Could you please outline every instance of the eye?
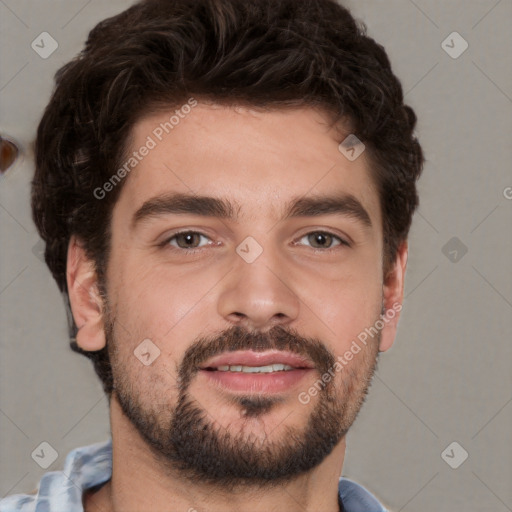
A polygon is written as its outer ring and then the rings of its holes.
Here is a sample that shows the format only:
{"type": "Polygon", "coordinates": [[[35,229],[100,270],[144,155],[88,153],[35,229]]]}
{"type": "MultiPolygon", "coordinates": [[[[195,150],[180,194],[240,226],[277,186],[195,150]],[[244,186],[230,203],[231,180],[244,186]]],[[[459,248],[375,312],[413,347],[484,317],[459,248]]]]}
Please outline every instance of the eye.
{"type": "MultiPolygon", "coordinates": [[[[191,252],[212,244],[208,244],[209,237],[200,232],[192,231],[184,231],[173,234],[171,237],[165,239],[160,246],[167,247],[171,246],[174,249],[191,252]],[[201,239],[207,241],[201,245],[201,239]]],[[[314,250],[332,250],[338,246],[344,246],[351,247],[348,242],[335,234],[325,231],[314,231],[302,236],[299,240],[300,244],[305,238],[314,250]]]]}
{"type": "Polygon", "coordinates": [[[176,233],[171,237],[167,239],[161,244],[165,246],[170,245],[178,249],[191,250],[202,247],[200,244],[201,238],[209,240],[209,238],[203,234],[198,232],[192,231],[185,231],[183,232],[176,233]]]}
{"type": "Polygon", "coordinates": [[[350,244],[340,237],[329,232],[323,231],[315,231],[307,234],[303,236],[300,240],[301,241],[305,239],[309,242],[314,249],[324,249],[328,250],[340,245],[348,246],[349,248],[350,244]],[[339,243],[332,244],[337,241],[339,243]]]}

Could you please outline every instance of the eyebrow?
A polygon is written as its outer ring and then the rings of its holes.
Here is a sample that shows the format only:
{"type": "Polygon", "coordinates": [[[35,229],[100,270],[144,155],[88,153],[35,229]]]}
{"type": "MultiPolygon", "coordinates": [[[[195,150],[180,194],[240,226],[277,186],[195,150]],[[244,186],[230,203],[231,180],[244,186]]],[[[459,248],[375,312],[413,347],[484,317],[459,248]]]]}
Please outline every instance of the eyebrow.
{"type": "MultiPolygon", "coordinates": [[[[171,214],[189,214],[237,221],[240,205],[227,199],[205,196],[192,195],[183,193],[172,193],[156,196],[146,201],[134,214],[132,218],[132,229],[145,220],[171,214]]],[[[322,195],[294,198],[286,206],[282,220],[299,217],[312,217],[326,215],[342,215],[355,219],[368,229],[372,228],[372,221],[367,211],[356,197],[348,193],[342,193],[335,195],[322,195]]]]}

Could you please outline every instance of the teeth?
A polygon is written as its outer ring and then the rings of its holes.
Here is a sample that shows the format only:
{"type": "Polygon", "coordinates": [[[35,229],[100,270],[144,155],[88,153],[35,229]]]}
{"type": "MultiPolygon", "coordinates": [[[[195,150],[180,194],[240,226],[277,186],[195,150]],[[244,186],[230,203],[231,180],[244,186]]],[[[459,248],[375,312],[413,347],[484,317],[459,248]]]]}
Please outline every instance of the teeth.
{"type": "Polygon", "coordinates": [[[225,365],[217,367],[217,371],[226,371],[248,373],[270,373],[278,371],[284,371],[293,370],[293,367],[283,364],[274,364],[270,365],[256,367],[236,365],[225,365]]]}

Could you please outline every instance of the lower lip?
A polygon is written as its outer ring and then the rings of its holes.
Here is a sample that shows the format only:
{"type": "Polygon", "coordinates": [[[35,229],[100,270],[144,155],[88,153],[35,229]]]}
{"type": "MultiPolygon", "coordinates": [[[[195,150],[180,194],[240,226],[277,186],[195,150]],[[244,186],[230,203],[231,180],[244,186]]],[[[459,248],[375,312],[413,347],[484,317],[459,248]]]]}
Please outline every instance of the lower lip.
{"type": "Polygon", "coordinates": [[[209,380],[231,391],[238,392],[251,392],[276,393],[288,391],[298,384],[306,375],[313,371],[312,369],[295,369],[297,370],[281,371],[270,373],[249,373],[225,371],[213,371],[201,370],[200,373],[204,375],[209,380]]]}

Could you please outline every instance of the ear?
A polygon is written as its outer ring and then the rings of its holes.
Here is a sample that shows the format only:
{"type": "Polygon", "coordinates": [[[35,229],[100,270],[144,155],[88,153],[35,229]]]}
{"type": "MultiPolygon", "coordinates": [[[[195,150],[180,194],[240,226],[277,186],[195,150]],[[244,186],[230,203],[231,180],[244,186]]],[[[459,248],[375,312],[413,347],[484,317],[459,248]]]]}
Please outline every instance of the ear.
{"type": "Polygon", "coordinates": [[[94,351],[102,349],[106,345],[105,337],[102,299],[99,292],[97,277],[93,262],[87,258],[84,249],[75,236],[72,236],[68,245],[66,275],[69,298],[74,319],[78,329],[76,340],[79,347],[86,351],[94,351]]]}
{"type": "Polygon", "coordinates": [[[395,340],[397,328],[403,301],[404,283],[408,254],[408,245],[406,240],[398,248],[395,261],[392,267],[384,278],[383,287],[383,316],[384,326],[381,331],[381,337],[378,351],[383,352],[389,349],[395,340]]]}

